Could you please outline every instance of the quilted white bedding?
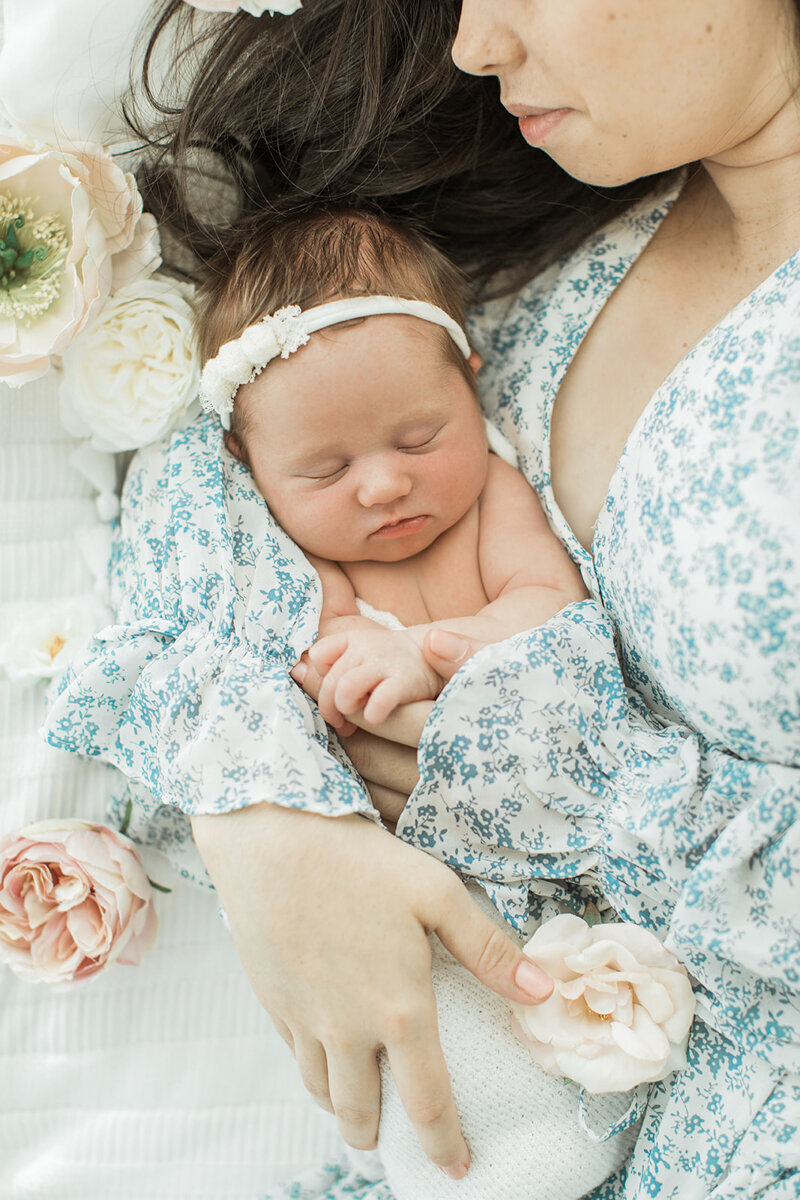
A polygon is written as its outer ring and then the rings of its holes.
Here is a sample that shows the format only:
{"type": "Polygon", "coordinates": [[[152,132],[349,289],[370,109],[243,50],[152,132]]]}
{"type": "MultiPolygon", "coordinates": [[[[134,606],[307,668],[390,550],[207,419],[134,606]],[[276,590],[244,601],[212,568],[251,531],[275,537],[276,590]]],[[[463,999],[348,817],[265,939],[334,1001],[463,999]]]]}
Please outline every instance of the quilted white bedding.
{"type": "MultiPolygon", "coordinates": [[[[175,888],[171,894],[157,896],[160,934],[139,968],[118,966],[82,987],[62,993],[18,981],[9,970],[0,967],[0,1200],[53,1197],[65,1200],[256,1200],[273,1183],[340,1151],[341,1144],[329,1117],[314,1107],[301,1086],[291,1057],[252,995],[212,895],[174,881],[164,860],[150,857],[145,864],[152,877],[175,888]]],[[[60,599],[91,594],[95,581],[79,547],[102,535],[93,488],[69,460],[78,444],[66,434],[57,416],[56,381],[52,376],[14,392],[0,385],[0,632],[6,632],[22,613],[60,599]]],[[[44,817],[81,816],[100,820],[116,780],[114,770],[53,751],[41,741],[37,733],[44,704],[42,685],[24,689],[0,677],[0,833],[44,817]]]]}

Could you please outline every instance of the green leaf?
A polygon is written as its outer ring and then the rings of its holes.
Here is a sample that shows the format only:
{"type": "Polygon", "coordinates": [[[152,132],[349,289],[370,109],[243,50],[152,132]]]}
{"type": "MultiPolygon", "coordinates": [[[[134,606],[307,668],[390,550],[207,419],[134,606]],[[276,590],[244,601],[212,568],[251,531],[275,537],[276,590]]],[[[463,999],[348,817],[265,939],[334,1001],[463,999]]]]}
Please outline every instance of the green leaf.
{"type": "Polygon", "coordinates": [[[129,798],[126,807],[124,816],[120,826],[120,832],[124,835],[126,835],[129,827],[132,815],[133,807],[132,799],[129,798]]]}
{"type": "Polygon", "coordinates": [[[173,889],[159,884],[152,879],[148,875],[148,880],[152,888],[160,892],[167,894],[171,893],[173,889]]]}

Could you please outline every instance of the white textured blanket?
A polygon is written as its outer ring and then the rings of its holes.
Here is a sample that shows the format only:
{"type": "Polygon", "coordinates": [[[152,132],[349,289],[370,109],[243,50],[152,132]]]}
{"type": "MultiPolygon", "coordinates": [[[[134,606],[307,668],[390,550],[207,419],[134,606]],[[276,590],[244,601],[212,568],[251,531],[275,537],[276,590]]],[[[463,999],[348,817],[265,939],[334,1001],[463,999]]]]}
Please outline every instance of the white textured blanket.
{"type": "MultiPolygon", "coordinates": [[[[274,1183],[342,1150],[329,1116],[315,1108],[300,1084],[293,1061],[251,993],[212,894],[176,883],[173,893],[156,898],[161,931],[140,968],[118,966],[74,992],[58,993],[20,981],[0,967],[0,1200],[57,1197],[61,1200],[256,1200],[274,1183]]],[[[0,631],[7,631],[23,612],[92,591],[94,579],[78,545],[92,545],[100,529],[93,489],[69,460],[76,447],[58,421],[53,378],[14,392],[0,386],[0,631]]],[[[103,820],[106,801],[117,783],[114,770],[52,750],[37,736],[44,705],[42,685],[24,690],[3,677],[0,681],[0,833],[45,817],[80,816],[103,820]]],[[[157,857],[146,860],[152,877],[170,884],[168,866],[157,857]]]]}

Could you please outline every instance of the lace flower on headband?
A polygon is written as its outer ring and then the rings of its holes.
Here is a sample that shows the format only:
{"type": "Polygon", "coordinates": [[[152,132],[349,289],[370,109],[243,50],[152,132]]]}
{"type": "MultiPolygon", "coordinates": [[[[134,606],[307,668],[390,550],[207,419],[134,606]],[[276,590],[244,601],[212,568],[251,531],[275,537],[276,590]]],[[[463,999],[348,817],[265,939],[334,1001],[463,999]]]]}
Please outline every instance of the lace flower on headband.
{"type": "Polygon", "coordinates": [[[309,341],[309,335],[302,318],[302,311],[298,305],[291,305],[280,309],[248,328],[237,338],[222,345],[217,355],[207,363],[201,375],[200,400],[202,407],[209,412],[215,411],[222,417],[228,417],[232,411],[234,398],[239,387],[254,380],[266,364],[275,357],[286,358],[309,341]]]}

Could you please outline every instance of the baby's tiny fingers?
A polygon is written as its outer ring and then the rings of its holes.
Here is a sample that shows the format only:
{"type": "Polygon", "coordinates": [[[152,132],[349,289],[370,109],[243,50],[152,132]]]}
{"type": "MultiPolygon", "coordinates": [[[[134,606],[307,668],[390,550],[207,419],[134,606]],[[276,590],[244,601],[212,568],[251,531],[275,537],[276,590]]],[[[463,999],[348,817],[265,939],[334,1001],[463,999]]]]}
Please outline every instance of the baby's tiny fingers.
{"type": "Polygon", "coordinates": [[[372,665],[362,665],[343,672],[336,685],[335,692],[335,703],[340,712],[348,715],[360,712],[374,687],[380,683],[381,677],[372,665]]]}
{"type": "Polygon", "coordinates": [[[346,650],[347,646],[347,633],[329,635],[320,639],[312,645],[307,653],[311,661],[320,674],[325,675],[346,650]]]}
{"type": "Polygon", "coordinates": [[[370,724],[379,725],[386,720],[404,699],[402,684],[397,679],[389,678],[381,681],[373,690],[364,708],[364,717],[370,724]]]}
{"type": "Polygon", "coordinates": [[[342,730],[345,723],[343,715],[338,708],[335,701],[336,681],[330,672],[322,681],[317,703],[321,714],[324,720],[338,731],[342,730]]]}

